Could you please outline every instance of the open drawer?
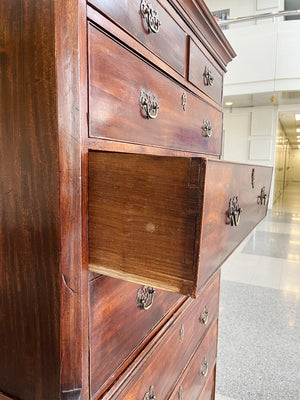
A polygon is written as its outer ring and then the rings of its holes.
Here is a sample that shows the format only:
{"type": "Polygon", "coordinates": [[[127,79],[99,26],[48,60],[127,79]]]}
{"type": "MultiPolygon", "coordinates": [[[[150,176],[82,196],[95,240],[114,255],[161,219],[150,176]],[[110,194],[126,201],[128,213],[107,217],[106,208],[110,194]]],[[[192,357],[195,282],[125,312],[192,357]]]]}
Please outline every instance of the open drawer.
{"type": "Polygon", "coordinates": [[[203,157],[194,158],[182,157],[165,157],[148,155],[102,152],[89,152],[89,267],[91,271],[195,297],[201,288],[243,239],[266,214],[272,172],[272,168],[210,160],[203,157]]]}

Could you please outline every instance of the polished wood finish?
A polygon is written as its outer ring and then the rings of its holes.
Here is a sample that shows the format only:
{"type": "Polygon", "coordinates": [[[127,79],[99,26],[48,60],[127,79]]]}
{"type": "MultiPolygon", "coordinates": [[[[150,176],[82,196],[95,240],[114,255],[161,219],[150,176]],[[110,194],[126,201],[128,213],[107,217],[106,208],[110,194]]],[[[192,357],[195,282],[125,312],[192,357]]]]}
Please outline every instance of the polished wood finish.
{"type": "Polygon", "coordinates": [[[1,125],[1,186],[0,303],[1,316],[0,331],[0,390],[6,394],[26,400],[53,399],[59,397],[59,368],[60,351],[59,340],[60,318],[59,239],[59,180],[57,124],[55,76],[54,39],[55,12],[49,1],[43,0],[32,6],[32,1],[2,1],[0,5],[1,39],[0,67],[1,71],[1,99],[0,103],[1,125]],[[42,49],[44,53],[42,59],[40,56],[42,49]]]}
{"type": "Polygon", "coordinates": [[[81,143],[81,122],[80,77],[78,73],[79,57],[78,40],[82,23],[78,24],[79,14],[84,17],[80,2],[43,0],[38,1],[1,1],[0,9],[1,39],[0,61],[1,77],[1,99],[0,103],[1,125],[1,197],[0,300],[1,317],[0,332],[0,390],[13,399],[32,400],[83,399],[88,394],[87,359],[82,353],[83,342],[87,340],[87,331],[83,340],[82,309],[83,291],[81,261],[81,143]]]}
{"type": "Polygon", "coordinates": [[[91,395],[94,396],[99,393],[113,381],[115,375],[120,373],[146,342],[149,341],[165,318],[169,314],[181,304],[183,300],[182,296],[159,290],[155,291],[152,306],[147,310],[142,309],[137,306],[136,300],[138,290],[143,286],[108,277],[104,276],[91,282],[90,287],[91,316],[90,319],[91,379],[91,395]]]}
{"type": "MultiPolygon", "coordinates": [[[[174,316],[174,320],[168,328],[166,332],[156,344],[150,345],[145,356],[139,363],[136,368],[123,385],[118,387],[112,398],[120,400],[123,399],[130,400],[142,398],[149,389],[150,386],[154,386],[156,398],[166,399],[170,396],[176,382],[180,377],[182,372],[187,366],[191,358],[202,340],[201,335],[203,331],[199,331],[200,323],[200,309],[198,301],[189,302],[186,309],[182,309],[174,316]]],[[[208,332],[201,344],[201,354],[206,354],[209,361],[213,361],[216,355],[217,327],[216,319],[213,319],[203,332],[208,332]]]]}
{"type": "Polygon", "coordinates": [[[199,48],[191,38],[190,40],[189,65],[189,69],[188,80],[192,83],[205,93],[215,101],[220,104],[222,103],[223,93],[223,77],[221,73],[212,63],[208,58],[203,47],[199,48]],[[204,77],[206,69],[210,70],[213,81],[211,85],[206,84],[205,77],[204,77]]]}
{"type": "Polygon", "coordinates": [[[170,400],[179,400],[179,395],[181,392],[182,399],[195,400],[212,400],[214,391],[215,367],[215,362],[217,351],[217,321],[215,321],[212,327],[199,346],[188,366],[188,367],[184,372],[182,377],[174,391],[170,397],[170,400]],[[207,362],[207,368],[202,366],[207,362]],[[207,373],[204,377],[203,373],[207,373]]]}
{"type": "MultiPolygon", "coordinates": [[[[0,400],[110,400],[118,398],[141,398],[153,383],[161,399],[169,397],[179,382],[193,381],[192,366],[203,353],[215,360],[219,288],[219,252],[214,260],[211,253],[198,265],[203,237],[208,236],[208,247],[215,238],[202,228],[216,211],[207,207],[203,210],[203,196],[214,189],[207,180],[219,180],[206,156],[216,160],[221,154],[222,121],[221,88],[213,94],[203,89],[197,80],[197,48],[222,77],[234,53],[202,0],[153,0],[152,5],[157,9],[161,23],[159,33],[149,33],[141,16],[139,0],[93,0],[89,3],[85,0],[4,0],[0,5],[1,131],[1,194],[0,297],[0,400]],[[115,245],[115,251],[105,258],[108,269],[112,270],[114,262],[125,259],[127,249],[138,255],[137,248],[142,252],[134,271],[140,276],[138,284],[98,275],[100,263],[92,273],[88,267],[103,245],[110,247],[110,239],[115,245]],[[145,282],[144,271],[157,276],[163,277],[165,289],[177,285],[177,292],[195,296],[200,289],[197,300],[156,289],[153,306],[147,310],[136,309],[136,290],[145,282]],[[142,114],[139,102],[140,89],[151,89],[156,95],[160,105],[158,117],[151,121],[142,114]],[[92,207],[102,203],[112,214],[93,215],[92,207]],[[211,120],[214,129],[212,137],[205,136],[203,119],[211,120]],[[126,188],[120,203],[111,201],[120,188],[126,188]],[[120,244],[130,230],[133,241],[123,248],[120,244]],[[134,208],[127,198],[131,192],[138,200],[134,208]],[[137,158],[146,161],[135,165],[126,162],[137,158]],[[153,159],[160,160],[159,168],[152,166],[153,159]],[[98,164],[107,156],[110,163],[98,164]],[[183,93],[188,101],[184,110],[183,93]],[[107,228],[113,228],[113,235],[108,234],[107,228]]],[[[200,396],[214,391],[215,375],[211,373],[200,396]]],[[[243,228],[234,240],[236,244],[246,233],[243,228]]],[[[246,199],[254,198],[247,187],[246,199]]],[[[122,271],[122,277],[128,279],[126,271],[122,271]]],[[[260,185],[259,173],[255,182],[260,185]]]]}
{"type": "Polygon", "coordinates": [[[213,16],[203,0],[169,0],[173,5],[174,8],[180,13],[182,18],[208,50],[210,53],[222,67],[226,72],[226,66],[236,55],[233,49],[223,34],[213,16]]]}
{"type": "Polygon", "coordinates": [[[135,282],[140,282],[174,292],[195,297],[201,288],[243,239],[266,214],[267,206],[258,204],[258,197],[263,186],[269,195],[272,169],[265,167],[255,167],[255,189],[252,188],[251,181],[253,166],[229,163],[202,158],[164,157],[118,153],[98,152],[90,152],[89,159],[89,270],[135,282]],[[240,226],[231,226],[228,214],[229,202],[233,196],[238,196],[240,205],[243,209],[240,226]]]}
{"type": "Polygon", "coordinates": [[[220,161],[209,160],[206,169],[206,177],[204,207],[204,213],[202,231],[202,239],[200,248],[198,288],[201,288],[201,283],[210,277],[228,257],[241,242],[265,216],[268,208],[268,202],[264,205],[258,204],[258,196],[260,195],[261,189],[264,185],[269,197],[272,173],[272,168],[220,161]],[[234,196],[238,196],[240,206],[243,210],[241,214],[240,222],[238,226],[231,226],[228,217],[229,200],[234,196]],[[253,167],[255,170],[255,185],[252,189],[251,179],[253,167]]]}
{"type": "Polygon", "coordinates": [[[207,380],[198,400],[214,400],[215,396],[215,385],[216,369],[216,365],[214,369],[211,373],[207,380]]]}
{"type": "Polygon", "coordinates": [[[190,151],[204,152],[218,155],[221,151],[222,116],[221,113],[181,87],[148,65],[104,33],[97,29],[93,25],[89,25],[89,97],[90,137],[95,137],[120,140],[124,141],[190,151]],[[147,119],[143,114],[139,105],[140,94],[142,89],[150,90],[156,97],[159,107],[157,119],[147,119]],[[203,129],[204,119],[210,120],[213,126],[213,137],[206,137],[203,129]],[[185,92],[186,98],[186,110],[184,111],[182,104],[182,97],[185,92]]]}
{"type": "Polygon", "coordinates": [[[184,76],[185,72],[186,41],[187,35],[182,29],[166,11],[157,0],[151,0],[151,5],[158,15],[159,20],[161,24],[157,33],[149,31],[147,24],[142,16],[141,9],[141,0],[133,0],[129,2],[125,0],[90,0],[89,3],[98,9],[107,16],[112,19],[149,49],[151,51],[165,61],[178,72],[184,76]]]}

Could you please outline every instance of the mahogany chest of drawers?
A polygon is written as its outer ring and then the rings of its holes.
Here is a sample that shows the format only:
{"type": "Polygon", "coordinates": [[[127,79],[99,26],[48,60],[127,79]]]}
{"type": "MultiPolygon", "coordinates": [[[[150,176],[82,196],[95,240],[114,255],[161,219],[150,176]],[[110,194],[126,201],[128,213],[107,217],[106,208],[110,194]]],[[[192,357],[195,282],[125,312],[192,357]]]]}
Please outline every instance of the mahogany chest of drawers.
{"type": "Polygon", "coordinates": [[[213,400],[215,396],[220,268],[224,261],[266,213],[272,172],[270,168],[221,161],[223,77],[228,63],[235,54],[202,0],[67,0],[5,0],[0,4],[1,137],[0,348],[0,400],[64,400],[112,399],[141,400],[213,400]]]}

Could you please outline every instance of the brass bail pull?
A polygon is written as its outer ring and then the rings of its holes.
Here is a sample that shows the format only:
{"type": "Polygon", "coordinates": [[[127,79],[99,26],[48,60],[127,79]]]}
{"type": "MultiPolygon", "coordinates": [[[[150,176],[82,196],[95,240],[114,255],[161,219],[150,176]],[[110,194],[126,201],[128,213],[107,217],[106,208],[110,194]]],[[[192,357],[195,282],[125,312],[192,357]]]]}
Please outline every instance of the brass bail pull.
{"type": "Polygon", "coordinates": [[[258,197],[258,204],[262,205],[266,205],[268,195],[267,197],[267,194],[265,188],[265,187],[264,185],[261,189],[261,192],[259,196],[258,197]]]}
{"type": "Polygon", "coordinates": [[[230,198],[229,203],[228,213],[228,217],[230,221],[230,225],[233,226],[238,226],[240,221],[240,217],[243,210],[240,207],[238,201],[238,196],[233,196],[235,197],[230,198]]]}
{"type": "Polygon", "coordinates": [[[144,18],[147,25],[148,30],[149,34],[150,32],[154,33],[158,33],[159,29],[161,25],[158,14],[156,10],[154,10],[153,6],[146,1],[147,0],[142,0],[141,3],[140,8],[143,19],[144,18]]]}
{"type": "Polygon", "coordinates": [[[150,90],[141,89],[140,95],[139,102],[142,113],[146,118],[151,119],[156,119],[158,115],[159,106],[156,97],[155,93],[154,95],[150,90]]]}
{"type": "Polygon", "coordinates": [[[137,291],[136,302],[137,307],[144,310],[148,310],[152,307],[154,299],[155,290],[151,287],[144,286],[137,291]]]}

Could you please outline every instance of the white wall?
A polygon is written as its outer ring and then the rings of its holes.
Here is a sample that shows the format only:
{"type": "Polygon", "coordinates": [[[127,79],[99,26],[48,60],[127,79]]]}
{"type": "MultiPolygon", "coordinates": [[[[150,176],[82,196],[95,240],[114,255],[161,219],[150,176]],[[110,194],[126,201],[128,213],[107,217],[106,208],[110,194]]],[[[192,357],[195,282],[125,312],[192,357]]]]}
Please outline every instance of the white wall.
{"type": "MultiPolygon", "coordinates": [[[[232,24],[224,33],[238,56],[228,65],[228,71],[224,78],[224,96],[233,95],[279,91],[300,90],[300,48],[299,44],[300,30],[300,20],[286,21],[276,19],[274,24],[271,19],[256,22],[232,24]]],[[[233,0],[224,1],[220,0],[207,0],[206,2],[211,11],[230,8],[231,17],[237,17],[282,10],[284,6],[284,0],[249,0],[245,1],[233,0]]]]}
{"type": "Polygon", "coordinates": [[[230,9],[230,18],[242,17],[252,15],[259,13],[263,13],[271,11],[279,11],[284,9],[284,0],[230,0],[205,0],[205,2],[211,11],[214,11],[226,9],[230,9]]]}
{"type": "Polygon", "coordinates": [[[299,44],[300,30],[300,21],[286,21],[275,24],[259,25],[246,27],[242,27],[238,29],[225,31],[226,36],[237,54],[237,56],[228,66],[228,71],[225,77],[224,95],[230,95],[279,91],[300,90],[300,48],[299,44]]]}
{"type": "MultiPolygon", "coordinates": [[[[278,114],[278,106],[273,106],[257,107],[224,109],[224,131],[223,154],[223,159],[230,161],[270,166],[275,166],[276,141],[278,114]]],[[[270,196],[269,208],[272,207],[273,201],[274,179],[273,179],[270,196]]]]}
{"type": "Polygon", "coordinates": [[[278,110],[277,106],[267,106],[263,107],[235,108],[230,109],[225,109],[224,114],[224,137],[223,158],[227,160],[273,166],[275,161],[276,130],[278,115],[278,110]]]}

